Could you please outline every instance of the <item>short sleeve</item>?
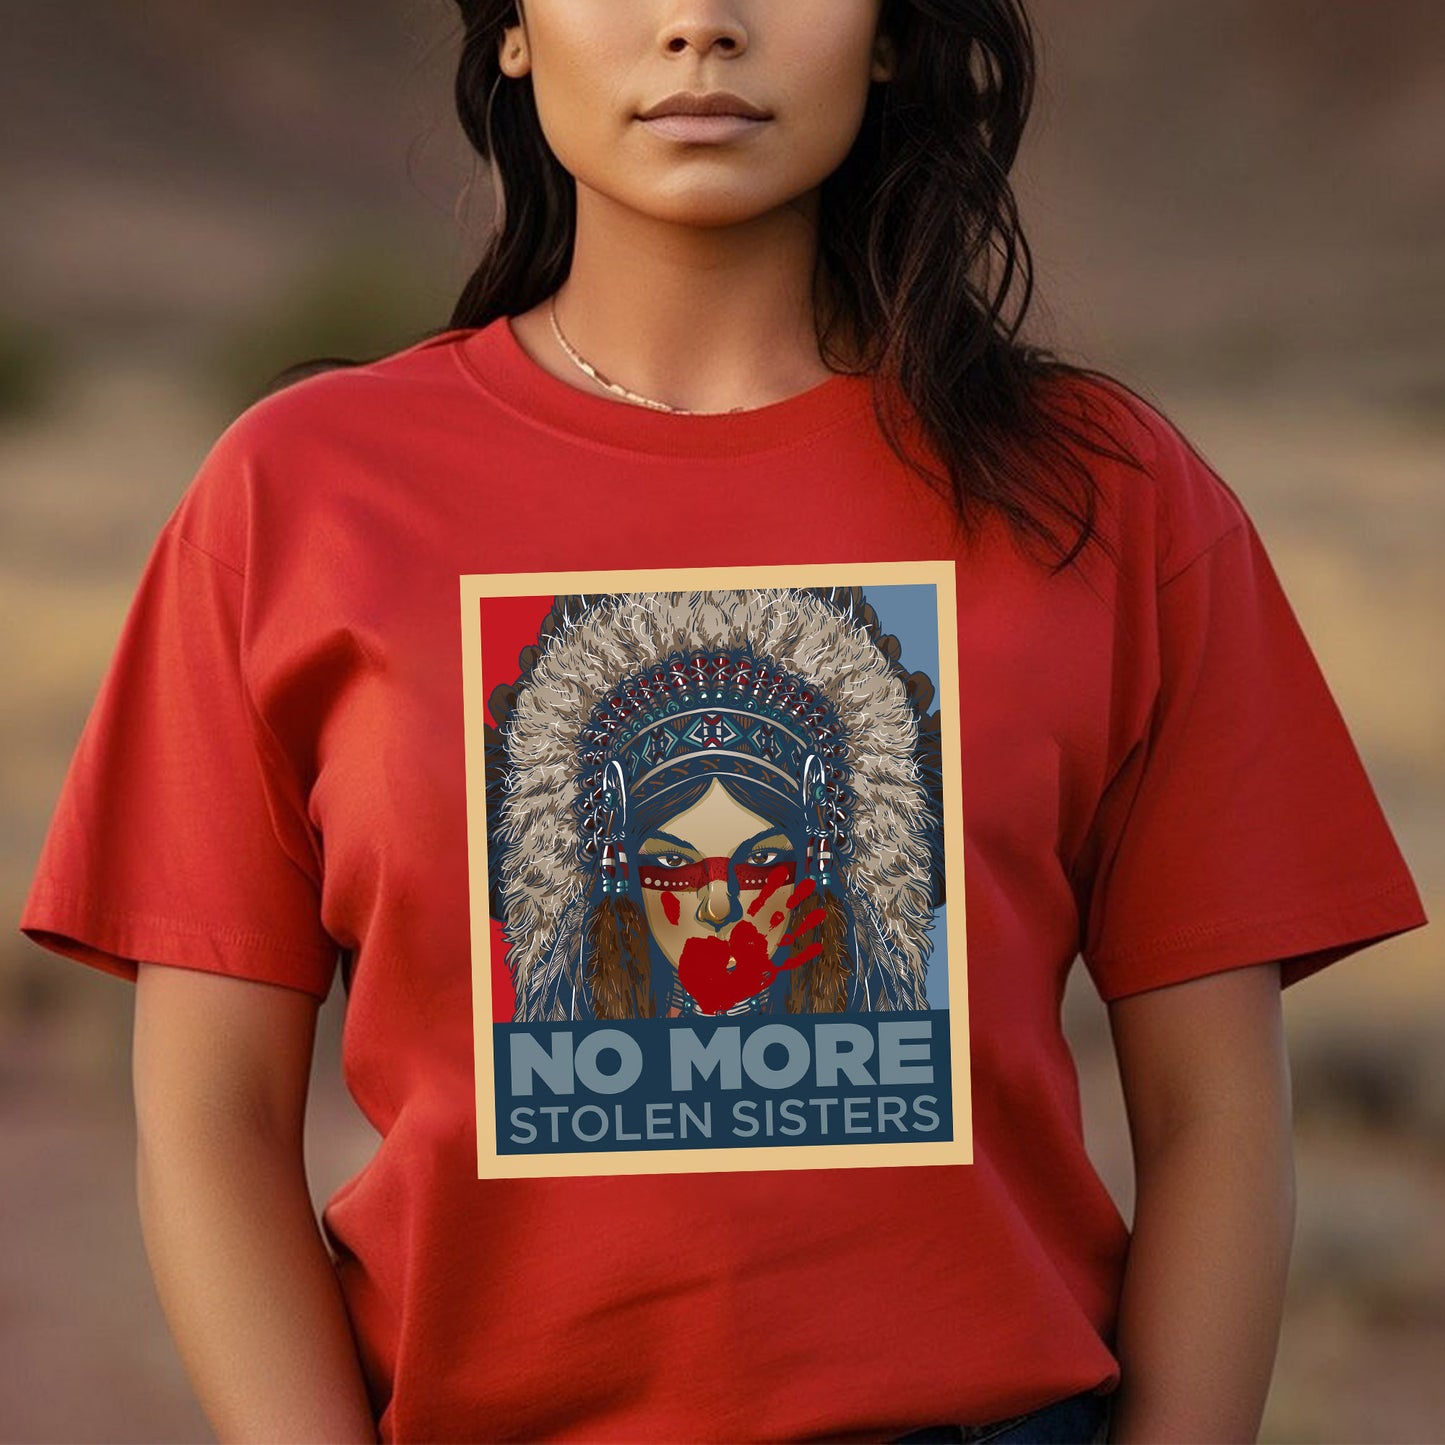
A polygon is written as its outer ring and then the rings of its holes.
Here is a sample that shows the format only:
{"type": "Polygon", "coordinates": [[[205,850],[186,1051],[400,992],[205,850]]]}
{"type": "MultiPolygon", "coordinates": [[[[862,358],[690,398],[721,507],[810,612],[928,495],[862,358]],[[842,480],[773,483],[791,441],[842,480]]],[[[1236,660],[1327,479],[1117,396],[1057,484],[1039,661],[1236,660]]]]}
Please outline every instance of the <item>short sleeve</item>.
{"type": "Polygon", "coordinates": [[[1084,961],[1105,1001],[1218,971],[1277,960],[1286,986],[1355,951],[1426,922],[1421,902],[1342,718],[1254,527],[1220,483],[1234,515],[1221,533],[1156,588],[1158,685],[1146,729],[1108,786],[1092,825],[1093,873],[1085,892],[1084,961]]]}
{"type": "MultiPolygon", "coordinates": [[[[293,842],[288,850],[276,824],[289,794],[259,742],[241,665],[245,580],[240,570],[182,535],[183,502],[154,545],[102,685],[69,766],[22,914],[21,931],[48,949],[133,981],[141,959],[291,987],[326,998],[339,952],[319,921],[319,879],[293,842]]],[[[285,832],[295,839],[294,817],[285,832]]]]}

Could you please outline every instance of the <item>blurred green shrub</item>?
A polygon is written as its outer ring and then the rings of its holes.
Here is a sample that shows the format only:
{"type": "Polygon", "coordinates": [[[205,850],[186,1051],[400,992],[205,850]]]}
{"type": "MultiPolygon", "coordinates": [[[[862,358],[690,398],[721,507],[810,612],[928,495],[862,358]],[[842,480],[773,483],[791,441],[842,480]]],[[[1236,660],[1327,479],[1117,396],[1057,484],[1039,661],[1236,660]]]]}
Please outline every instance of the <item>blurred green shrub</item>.
{"type": "Polygon", "coordinates": [[[440,302],[436,272],[410,247],[365,237],[341,242],[305,268],[273,304],[223,335],[212,352],[208,369],[219,403],[229,411],[242,407],[264,395],[279,371],[317,358],[365,360],[402,348],[446,321],[451,301],[440,302]]]}
{"type": "Polygon", "coordinates": [[[27,419],[44,411],[54,394],[56,380],[62,364],[61,349],[55,334],[30,321],[11,314],[0,312],[0,421],[27,419]]]}

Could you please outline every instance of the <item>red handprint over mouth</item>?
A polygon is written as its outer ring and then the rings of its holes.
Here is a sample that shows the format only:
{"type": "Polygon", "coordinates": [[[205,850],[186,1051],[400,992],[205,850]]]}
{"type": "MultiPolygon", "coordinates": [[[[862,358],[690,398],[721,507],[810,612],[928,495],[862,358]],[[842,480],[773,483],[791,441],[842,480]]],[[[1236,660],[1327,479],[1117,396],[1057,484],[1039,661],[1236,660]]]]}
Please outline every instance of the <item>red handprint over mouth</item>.
{"type": "MultiPolygon", "coordinates": [[[[684,945],[678,966],[678,979],[704,1012],[721,1013],[766,988],[780,972],[802,965],[821,951],[821,943],[811,943],[779,963],[771,956],[767,940],[751,920],[776,890],[792,879],[792,865],[782,865],[769,872],[761,891],[748,907],[749,917],[738,920],[726,935],[689,938],[684,945]]],[[[784,905],[790,910],[813,893],[814,885],[810,878],[795,890],[784,905]]],[[[817,907],[800,922],[796,934],[822,923],[825,910],[817,907]]],[[[784,934],[780,945],[792,945],[796,933],[784,934]]],[[[774,925],[785,915],[775,913],[774,925]]]]}

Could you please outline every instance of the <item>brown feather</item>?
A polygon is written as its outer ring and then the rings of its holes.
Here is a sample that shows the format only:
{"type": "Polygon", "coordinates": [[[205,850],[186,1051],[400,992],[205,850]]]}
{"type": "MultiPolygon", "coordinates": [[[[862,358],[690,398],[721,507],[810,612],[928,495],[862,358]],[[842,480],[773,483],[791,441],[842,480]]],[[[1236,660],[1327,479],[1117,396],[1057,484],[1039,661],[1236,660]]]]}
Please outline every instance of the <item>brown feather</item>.
{"type": "MultiPolygon", "coordinates": [[[[846,945],[847,929],[846,916],[841,902],[831,892],[824,895],[824,919],[809,930],[796,936],[795,948],[802,949],[814,942],[821,942],[822,950],[806,964],[794,970],[786,1001],[786,1010],[791,1013],[815,1013],[842,1012],[846,1009],[849,975],[846,945]]],[[[811,911],[817,906],[813,900],[805,900],[796,911],[811,911]]]]}
{"type": "Polygon", "coordinates": [[[630,900],[604,898],[593,908],[588,924],[589,955],[587,973],[592,995],[594,1018],[621,1019],[653,1016],[655,1010],[650,988],[646,927],[640,908],[630,900]]]}

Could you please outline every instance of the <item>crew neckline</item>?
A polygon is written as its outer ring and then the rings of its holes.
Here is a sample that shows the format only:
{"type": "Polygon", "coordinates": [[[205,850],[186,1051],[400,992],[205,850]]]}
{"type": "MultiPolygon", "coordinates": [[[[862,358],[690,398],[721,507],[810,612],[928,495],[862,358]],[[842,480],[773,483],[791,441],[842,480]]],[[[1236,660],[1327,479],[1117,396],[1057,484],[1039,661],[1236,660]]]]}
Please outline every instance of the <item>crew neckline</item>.
{"type": "Polygon", "coordinates": [[[764,406],[731,413],[697,415],[666,413],[584,391],[550,372],[525,351],[505,314],[482,327],[463,331],[454,354],[471,379],[501,403],[531,423],[565,434],[581,443],[670,455],[729,457],[794,445],[871,406],[871,378],[837,373],[803,391],[764,406]]]}

